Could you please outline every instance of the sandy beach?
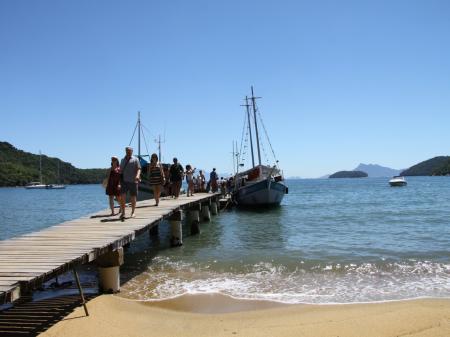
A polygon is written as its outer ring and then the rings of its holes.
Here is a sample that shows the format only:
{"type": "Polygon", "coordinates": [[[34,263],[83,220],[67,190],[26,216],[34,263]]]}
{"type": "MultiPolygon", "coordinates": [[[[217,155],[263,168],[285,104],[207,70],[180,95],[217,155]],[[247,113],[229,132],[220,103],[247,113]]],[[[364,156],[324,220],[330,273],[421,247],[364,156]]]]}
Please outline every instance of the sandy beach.
{"type": "Polygon", "coordinates": [[[364,336],[371,337],[406,336],[427,337],[450,336],[450,300],[427,299],[368,304],[334,305],[285,305],[262,301],[242,301],[220,295],[198,295],[184,296],[171,300],[159,302],[135,302],[112,295],[102,295],[89,302],[90,317],[84,317],[82,306],[39,336],[45,337],[106,336],[197,336],[274,336],[359,337],[364,336]]]}

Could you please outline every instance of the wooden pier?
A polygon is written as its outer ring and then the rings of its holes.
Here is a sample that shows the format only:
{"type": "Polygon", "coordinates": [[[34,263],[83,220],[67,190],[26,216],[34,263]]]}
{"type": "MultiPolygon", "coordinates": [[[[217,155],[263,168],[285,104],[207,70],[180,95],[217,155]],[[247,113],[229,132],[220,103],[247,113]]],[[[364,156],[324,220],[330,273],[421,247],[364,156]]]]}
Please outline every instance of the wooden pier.
{"type": "MultiPolygon", "coordinates": [[[[25,295],[29,295],[33,289],[42,285],[42,283],[68,271],[73,270],[82,297],[82,290],[77,279],[76,267],[80,265],[94,261],[115,260],[112,265],[118,268],[123,260],[123,252],[122,247],[130,243],[138,236],[149,230],[157,233],[157,227],[163,220],[169,220],[172,232],[172,246],[182,245],[181,221],[185,212],[191,227],[191,234],[199,231],[198,223],[212,214],[217,214],[220,195],[216,194],[198,193],[191,197],[181,196],[177,199],[162,199],[158,207],[154,207],[154,200],[141,201],[137,203],[135,218],[127,218],[122,222],[118,216],[108,216],[110,209],[106,210],[74,220],[65,222],[45,229],[0,242],[0,304],[11,303],[25,295]],[[122,251],[119,257],[113,254],[122,251]]],[[[131,211],[127,206],[127,215],[131,211]]]]}

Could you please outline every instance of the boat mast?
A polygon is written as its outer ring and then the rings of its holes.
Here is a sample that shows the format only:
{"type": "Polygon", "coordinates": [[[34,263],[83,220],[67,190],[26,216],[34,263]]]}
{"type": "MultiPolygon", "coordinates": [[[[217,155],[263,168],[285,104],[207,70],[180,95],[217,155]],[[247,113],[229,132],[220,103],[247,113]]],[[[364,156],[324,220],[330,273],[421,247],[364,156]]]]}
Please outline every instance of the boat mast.
{"type": "Polygon", "coordinates": [[[42,184],[42,158],[41,149],[39,152],[39,158],[40,158],[39,162],[40,166],[39,165],[40,169],[39,167],[40,175],[40,184],[42,184]]]}
{"type": "Polygon", "coordinates": [[[252,161],[252,167],[255,167],[254,156],[253,146],[253,142],[251,126],[250,112],[249,108],[250,106],[248,103],[248,97],[246,96],[245,98],[246,104],[243,105],[247,108],[246,109],[248,122],[248,127],[250,140],[250,144],[252,161]]]}
{"type": "Polygon", "coordinates": [[[261,165],[261,161],[260,148],[259,138],[257,122],[256,111],[256,107],[255,100],[261,97],[255,97],[254,94],[253,90],[253,86],[251,86],[252,98],[251,96],[252,101],[254,117],[255,130],[256,134],[256,141],[257,145],[258,157],[259,165],[261,165]]]}
{"type": "Polygon", "coordinates": [[[236,174],[239,173],[239,167],[240,155],[238,151],[238,143],[236,140],[235,144],[236,148],[236,154],[235,152],[236,160],[236,174]]]}
{"type": "Polygon", "coordinates": [[[236,174],[235,163],[235,143],[233,140],[232,145],[232,150],[233,166],[234,175],[236,174]]]}
{"type": "Polygon", "coordinates": [[[140,115],[140,111],[138,111],[138,156],[140,159],[141,153],[141,143],[140,139],[141,133],[141,128],[140,115]]]}
{"type": "Polygon", "coordinates": [[[159,155],[158,157],[160,162],[162,162],[161,153],[161,135],[158,135],[158,155],[159,155]]]}

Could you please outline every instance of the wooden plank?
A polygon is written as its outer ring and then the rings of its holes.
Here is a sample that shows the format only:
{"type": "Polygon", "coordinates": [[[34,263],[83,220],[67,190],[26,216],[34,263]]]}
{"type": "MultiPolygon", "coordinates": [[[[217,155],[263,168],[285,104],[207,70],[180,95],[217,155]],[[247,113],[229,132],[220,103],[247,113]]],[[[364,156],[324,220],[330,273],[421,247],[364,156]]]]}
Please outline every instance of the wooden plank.
{"type": "Polygon", "coordinates": [[[23,277],[17,276],[12,277],[6,276],[0,276],[1,281],[2,280],[6,280],[17,281],[17,282],[22,281],[27,281],[31,279],[30,277],[25,277],[21,276],[23,277]]]}

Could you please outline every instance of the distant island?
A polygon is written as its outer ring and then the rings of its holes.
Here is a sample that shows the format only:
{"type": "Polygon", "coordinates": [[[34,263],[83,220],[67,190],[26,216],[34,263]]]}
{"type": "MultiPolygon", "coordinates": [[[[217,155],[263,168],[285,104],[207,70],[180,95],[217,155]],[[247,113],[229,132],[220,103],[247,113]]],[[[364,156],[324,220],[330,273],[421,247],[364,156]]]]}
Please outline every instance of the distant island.
{"type": "MultiPolygon", "coordinates": [[[[39,181],[39,155],[25,152],[16,148],[8,142],[0,142],[0,187],[13,186],[23,186],[32,181],[39,181]]],[[[106,177],[106,169],[101,168],[97,169],[80,169],[75,167],[71,164],[63,161],[57,158],[52,158],[42,154],[42,169],[43,183],[82,184],[100,183],[106,177]]]]}
{"type": "Polygon", "coordinates": [[[419,163],[402,172],[401,171],[401,175],[406,176],[437,176],[450,175],[450,156],[438,156],[433,158],[419,163]]]}
{"type": "Polygon", "coordinates": [[[390,177],[400,175],[398,174],[402,171],[401,170],[389,168],[390,167],[386,167],[376,164],[365,164],[361,163],[352,171],[360,171],[368,173],[368,177],[390,177]]]}
{"type": "Polygon", "coordinates": [[[368,175],[366,172],[360,171],[339,171],[329,176],[329,178],[359,178],[368,177],[368,175]]]}

